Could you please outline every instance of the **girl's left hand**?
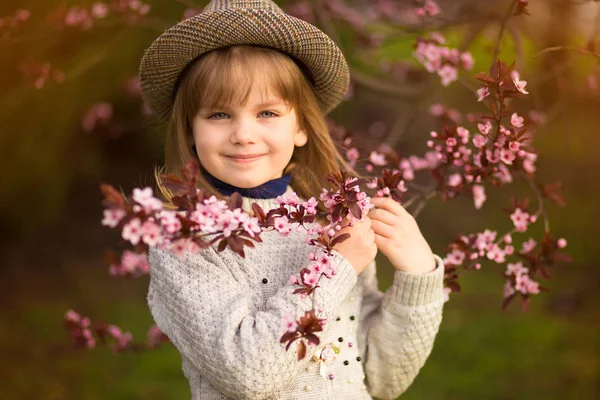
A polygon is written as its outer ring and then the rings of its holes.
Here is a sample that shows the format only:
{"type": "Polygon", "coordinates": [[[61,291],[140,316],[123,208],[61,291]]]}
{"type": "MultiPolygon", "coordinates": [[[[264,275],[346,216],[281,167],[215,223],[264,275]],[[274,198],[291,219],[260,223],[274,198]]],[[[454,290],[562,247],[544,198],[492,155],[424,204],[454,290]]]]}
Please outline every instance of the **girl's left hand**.
{"type": "Polygon", "coordinates": [[[421,232],[414,217],[410,214],[397,202],[390,198],[371,198],[371,203],[377,206],[367,214],[371,220],[371,226],[375,234],[375,242],[377,246],[397,270],[418,274],[434,271],[437,265],[431,249],[421,232]]]}

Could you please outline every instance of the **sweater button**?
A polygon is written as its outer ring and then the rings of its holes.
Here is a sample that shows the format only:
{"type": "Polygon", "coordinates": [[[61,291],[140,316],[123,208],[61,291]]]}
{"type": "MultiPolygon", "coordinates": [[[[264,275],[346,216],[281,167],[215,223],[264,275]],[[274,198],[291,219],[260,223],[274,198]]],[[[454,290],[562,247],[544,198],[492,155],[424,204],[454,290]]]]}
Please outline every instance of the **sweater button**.
{"type": "Polygon", "coordinates": [[[264,284],[268,283],[268,279],[267,278],[263,278],[262,283],[264,284]]]}
{"type": "Polygon", "coordinates": [[[351,384],[355,383],[354,382],[353,379],[348,379],[348,383],[351,384]]]}
{"type": "Polygon", "coordinates": [[[361,389],[364,390],[366,390],[366,385],[363,385],[361,389]]]}
{"type": "Polygon", "coordinates": [[[361,357],[360,356],[355,359],[359,362],[361,361],[361,357]]]}
{"type": "Polygon", "coordinates": [[[313,388],[309,385],[306,385],[304,389],[306,390],[304,391],[311,391],[312,389],[313,388]]]}
{"type": "Polygon", "coordinates": [[[347,366],[348,364],[349,366],[349,362],[350,361],[346,360],[342,363],[347,366]]]}
{"type": "Polygon", "coordinates": [[[350,316],[350,320],[354,321],[355,320],[355,316],[350,316]]]}
{"type": "Polygon", "coordinates": [[[343,337],[339,337],[338,340],[340,343],[343,342],[344,338],[343,340],[343,337]]]}
{"type": "Polygon", "coordinates": [[[342,319],[339,317],[340,316],[336,317],[336,321],[340,321],[342,319]]]}
{"type": "Polygon", "coordinates": [[[334,375],[333,374],[329,374],[328,377],[331,381],[332,380],[334,379],[334,375]]]}

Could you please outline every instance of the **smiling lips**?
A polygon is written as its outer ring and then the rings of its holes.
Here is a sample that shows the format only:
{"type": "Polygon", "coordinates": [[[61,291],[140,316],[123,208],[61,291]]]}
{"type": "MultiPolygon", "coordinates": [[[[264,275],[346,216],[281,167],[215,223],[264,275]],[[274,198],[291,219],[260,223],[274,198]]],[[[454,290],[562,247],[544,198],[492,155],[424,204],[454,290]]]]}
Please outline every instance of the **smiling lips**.
{"type": "Polygon", "coordinates": [[[247,154],[245,155],[241,154],[239,155],[226,155],[226,157],[236,162],[241,163],[249,163],[257,160],[263,156],[265,154],[247,154]]]}

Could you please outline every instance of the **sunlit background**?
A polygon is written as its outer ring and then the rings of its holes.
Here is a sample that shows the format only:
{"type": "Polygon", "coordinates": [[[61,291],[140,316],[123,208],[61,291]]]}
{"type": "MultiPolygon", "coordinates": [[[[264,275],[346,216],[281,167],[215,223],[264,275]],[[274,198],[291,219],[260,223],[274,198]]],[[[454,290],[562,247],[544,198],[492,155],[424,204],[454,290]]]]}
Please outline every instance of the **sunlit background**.
{"type": "MultiPolygon", "coordinates": [[[[504,266],[490,261],[460,278],[464,293],[451,294],[433,352],[404,399],[600,399],[600,252],[598,242],[600,175],[599,139],[600,113],[600,2],[579,0],[536,1],[526,7],[528,14],[512,15],[527,2],[459,0],[439,0],[440,13],[427,14],[426,1],[340,0],[290,1],[277,1],[291,13],[318,25],[340,43],[353,72],[352,94],[330,117],[336,123],[357,132],[359,143],[388,143],[403,156],[425,154],[430,131],[442,129],[439,120],[431,114],[431,106],[438,103],[456,111],[462,125],[476,132],[466,114],[486,111],[474,91],[480,87],[473,76],[489,69],[496,51],[503,62],[514,63],[532,96],[512,101],[515,110],[528,118],[542,119],[532,145],[539,150],[536,179],[541,185],[562,181],[566,208],[548,200],[544,202],[552,236],[568,240],[565,250],[574,260],[551,267],[552,280],[543,282],[551,291],[533,296],[529,312],[522,312],[517,301],[502,312],[504,266]],[[447,83],[436,73],[429,73],[413,55],[415,40],[435,30],[446,37],[448,47],[471,53],[475,65],[458,69],[458,79],[447,83]]],[[[75,350],[62,324],[66,310],[72,309],[97,321],[102,319],[133,333],[134,341],[144,342],[153,322],[146,303],[147,275],[136,279],[111,278],[104,260],[104,250],[117,247],[119,235],[99,223],[102,218],[100,183],[109,183],[129,194],[134,187],[153,186],[153,166],[161,164],[164,129],[143,105],[136,74],[144,49],[169,26],[200,11],[207,1],[115,1],[111,2],[34,0],[0,3],[0,135],[2,280],[0,322],[0,397],[7,399],[189,399],[188,383],[182,373],[179,353],[169,344],[150,351],[113,354],[108,346],[75,350]]],[[[499,188],[486,187],[487,202],[477,210],[471,197],[461,196],[448,202],[433,197],[419,213],[418,223],[435,253],[445,256],[454,236],[494,229],[501,233],[512,229],[511,219],[500,207],[510,207],[510,196],[529,197],[534,210],[537,206],[536,194],[521,180],[499,188]]],[[[383,259],[379,259],[380,290],[389,288],[394,269],[383,259]]],[[[541,220],[524,233],[514,235],[516,248],[529,237],[541,238],[544,224],[541,220]]]]}

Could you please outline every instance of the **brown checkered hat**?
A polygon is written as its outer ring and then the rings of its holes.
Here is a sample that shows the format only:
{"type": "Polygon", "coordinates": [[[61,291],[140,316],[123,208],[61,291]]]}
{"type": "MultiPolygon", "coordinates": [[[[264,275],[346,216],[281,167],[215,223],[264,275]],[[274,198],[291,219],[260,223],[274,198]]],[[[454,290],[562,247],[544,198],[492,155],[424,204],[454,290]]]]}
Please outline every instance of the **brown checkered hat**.
{"type": "Polygon", "coordinates": [[[155,115],[164,120],[168,120],[181,71],[185,68],[187,64],[201,55],[215,49],[232,45],[246,44],[263,46],[283,51],[302,63],[309,72],[322,110],[326,115],[340,103],[348,87],[350,78],[349,69],[342,52],[328,36],[316,27],[302,20],[286,14],[272,0],[212,0],[201,13],[177,24],[160,35],[145,52],[140,65],[140,82],[144,100],[155,115]]]}

